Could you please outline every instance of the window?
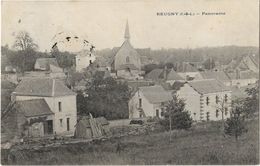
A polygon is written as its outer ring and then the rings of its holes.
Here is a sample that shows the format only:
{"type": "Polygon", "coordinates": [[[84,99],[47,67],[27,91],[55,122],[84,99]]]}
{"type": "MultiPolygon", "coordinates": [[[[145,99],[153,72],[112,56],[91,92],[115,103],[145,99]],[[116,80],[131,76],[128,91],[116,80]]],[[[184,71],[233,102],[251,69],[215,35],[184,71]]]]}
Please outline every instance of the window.
{"type": "Polygon", "coordinates": [[[92,60],[89,60],[89,64],[92,64],[92,60]]]}
{"type": "Polygon", "coordinates": [[[209,97],[206,97],[206,104],[209,105],[209,97]]]}
{"type": "Polygon", "coordinates": [[[61,102],[58,102],[58,107],[60,113],[62,111],[62,107],[61,102]]]}
{"type": "Polygon", "coordinates": [[[208,113],[207,111],[206,116],[207,121],[209,121],[210,117],[209,111],[208,113]]]}
{"type": "Polygon", "coordinates": [[[229,115],[228,114],[228,108],[225,107],[225,116],[229,115]]]}
{"type": "Polygon", "coordinates": [[[156,109],[156,117],[159,117],[159,111],[160,110],[156,109]]]}
{"type": "Polygon", "coordinates": [[[71,130],[70,129],[70,118],[67,118],[67,131],[71,130]]]}
{"type": "Polygon", "coordinates": [[[219,110],[217,108],[216,113],[216,117],[220,116],[219,115],[219,110]]]}
{"type": "Polygon", "coordinates": [[[63,120],[61,119],[59,119],[60,123],[60,127],[63,127],[63,122],[62,124],[63,120]]]}
{"type": "Polygon", "coordinates": [[[228,97],[226,93],[224,99],[226,103],[228,101],[228,97]]]}
{"type": "Polygon", "coordinates": [[[127,55],[126,59],[126,63],[129,63],[130,61],[129,57],[127,55]]]}
{"type": "Polygon", "coordinates": [[[196,116],[196,113],[194,113],[194,116],[196,116]]]}
{"type": "Polygon", "coordinates": [[[139,108],[143,107],[142,106],[142,100],[143,99],[139,98],[139,108]]]}
{"type": "Polygon", "coordinates": [[[217,105],[219,101],[219,97],[217,96],[216,96],[216,103],[217,105]]]}

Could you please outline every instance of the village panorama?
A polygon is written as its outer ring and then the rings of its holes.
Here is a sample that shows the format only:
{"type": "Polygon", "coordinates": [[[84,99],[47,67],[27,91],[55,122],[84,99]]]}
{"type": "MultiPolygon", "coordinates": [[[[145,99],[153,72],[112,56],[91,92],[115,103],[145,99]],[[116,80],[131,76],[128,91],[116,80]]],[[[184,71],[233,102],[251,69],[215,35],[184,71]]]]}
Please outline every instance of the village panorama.
{"type": "MultiPolygon", "coordinates": [[[[259,112],[259,48],[252,46],[227,46],[188,48],[184,49],[170,48],[153,49],[149,47],[145,48],[138,48],[131,36],[138,38],[133,32],[135,27],[134,20],[125,18],[121,26],[121,45],[106,49],[99,48],[89,39],[67,31],[60,31],[52,36],[50,50],[40,51],[39,45],[30,32],[25,30],[15,32],[12,36],[12,45],[2,43],[1,50],[1,164],[6,165],[94,165],[120,165],[203,164],[259,164],[259,134],[258,130],[259,112]],[[80,50],[72,51],[68,48],[77,46],[80,50]]],[[[17,24],[22,24],[24,19],[17,19],[17,24]]]]}

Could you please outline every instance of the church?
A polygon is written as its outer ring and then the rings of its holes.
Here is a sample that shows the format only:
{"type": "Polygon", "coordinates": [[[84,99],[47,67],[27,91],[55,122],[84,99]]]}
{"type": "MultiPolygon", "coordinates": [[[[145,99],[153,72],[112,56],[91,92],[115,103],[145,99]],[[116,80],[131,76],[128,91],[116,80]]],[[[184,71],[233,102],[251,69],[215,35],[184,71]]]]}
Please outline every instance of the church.
{"type": "Polygon", "coordinates": [[[125,30],[124,41],[120,48],[116,52],[112,66],[118,78],[131,79],[140,79],[143,77],[139,76],[142,74],[141,67],[141,55],[136,51],[138,50],[134,49],[130,42],[130,37],[128,21],[127,21],[125,30]]]}

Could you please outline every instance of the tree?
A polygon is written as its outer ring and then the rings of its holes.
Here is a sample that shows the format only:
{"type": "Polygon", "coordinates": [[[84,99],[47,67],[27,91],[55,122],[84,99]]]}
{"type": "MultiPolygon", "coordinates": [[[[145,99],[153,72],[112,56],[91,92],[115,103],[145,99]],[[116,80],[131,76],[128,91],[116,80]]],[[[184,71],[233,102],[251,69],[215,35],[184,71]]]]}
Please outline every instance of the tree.
{"type": "Polygon", "coordinates": [[[32,65],[34,65],[35,64],[31,62],[35,62],[35,56],[36,52],[35,52],[38,47],[38,46],[33,40],[30,36],[28,32],[24,31],[20,31],[16,37],[13,46],[16,50],[18,50],[19,59],[16,59],[19,63],[22,62],[19,66],[23,72],[26,70],[31,69],[32,65]]]}
{"type": "Polygon", "coordinates": [[[167,103],[166,107],[166,111],[164,115],[166,117],[160,122],[168,129],[187,129],[191,127],[192,121],[192,120],[189,114],[185,108],[185,104],[183,100],[178,98],[176,95],[173,95],[173,99],[167,103]]]}
{"type": "Polygon", "coordinates": [[[51,50],[51,56],[56,58],[57,59],[57,63],[58,63],[60,67],[64,69],[65,68],[71,68],[74,64],[74,62],[75,54],[74,54],[67,52],[60,52],[57,46],[55,47],[51,50]]]}
{"type": "Polygon", "coordinates": [[[30,36],[28,32],[24,31],[20,31],[17,36],[16,36],[14,45],[13,46],[15,49],[23,51],[28,50],[36,50],[38,47],[39,46],[35,43],[34,42],[32,38],[30,36]]]}
{"type": "Polygon", "coordinates": [[[225,128],[225,134],[232,136],[234,136],[237,141],[238,139],[238,137],[242,135],[243,132],[247,131],[245,127],[244,121],[244,117],[242,116],[241,115],[242,112],[241,109],[242,108],[236,107],[232,113],[232,115],[230,119],[229,117],[226,121],[225,128]]]}
{"type": "Polygon", "coordinates": [[[228,96],[224,96],[222,97],[216,96],[216,107],[217,111],[220,111],[221,113],[222,129],[223,133],[224,131],[225,122],[224,118],[224,114],[226,115],[228,114],[227,110],[228,112],[228,107],[229,105],[228,100],[228,96]]]}
{"type": "Polygon", "coordinates": [[[249,115],[250,116],[252,116],[255,112],[259,111],[259,85],[257,82],[257,86],[249,89],[246,89],[246,91],[248,95],[248,96],[244,101],[244,112],[248,118],[249,115]]]}
{"type": "Polygon", "coordinates": [[[117,119],[128,118],[128,102],[130,95],[130,93],[128,87],[126,83],[119,83],[111,77],[104,78],[104,73],[102,72],[96,72],[91,79],[87,82],[86,89],[84,92],[78,94],[77,103],[79,114],[84,115],[88,115],[88,113],[91,113],[94,117],[103,116],[108,119],[117,119]]]}

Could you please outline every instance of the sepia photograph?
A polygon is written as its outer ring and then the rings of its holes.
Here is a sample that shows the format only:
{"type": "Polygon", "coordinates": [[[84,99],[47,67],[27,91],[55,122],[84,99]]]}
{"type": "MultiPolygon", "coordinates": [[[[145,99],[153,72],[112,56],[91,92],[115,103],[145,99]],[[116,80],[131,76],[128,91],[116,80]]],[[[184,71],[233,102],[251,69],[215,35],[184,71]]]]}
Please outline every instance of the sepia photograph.
{"type": "Polygon", "coordinates": [[[1,165],[259,165],[259,159],[259,0],[105,0],[1,0],[1,165]]]}

